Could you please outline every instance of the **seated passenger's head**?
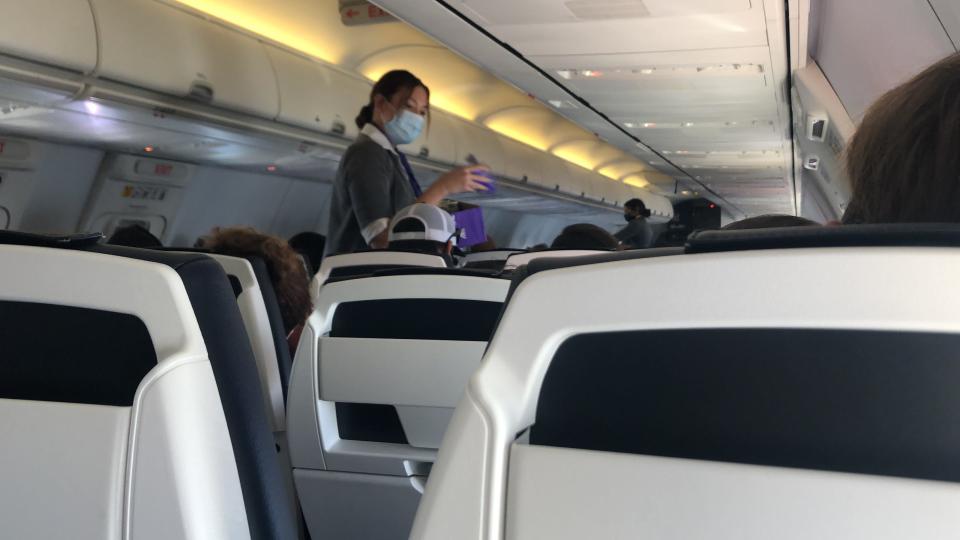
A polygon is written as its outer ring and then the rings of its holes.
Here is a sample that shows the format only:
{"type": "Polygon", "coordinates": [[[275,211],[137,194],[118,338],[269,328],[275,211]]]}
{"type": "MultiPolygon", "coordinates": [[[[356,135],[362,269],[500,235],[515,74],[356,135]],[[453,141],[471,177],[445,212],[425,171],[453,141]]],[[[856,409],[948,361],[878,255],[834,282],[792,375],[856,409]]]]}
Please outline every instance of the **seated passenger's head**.
{"type": "Polygon", "coordinates": [[[288,243],[304,260],[308,266],[311,276],[317,272],[322,260],[325,247],[326,239],[323,235],[315,232],[302,232],[295,235],[289,239],[288,243]]]}
{"type": "Polygon", "coordinates": [[[138,224],[133,224],[116,229],[115,231],[107,241],[107,243],[113,245],[140,248],[158,248],[163,247],[159,239],[143,226],[138,224]]]}
{"type": "Polygon", "coordinates": [[[388,240],[390,249],[412,251],[440,255],[449,260],[451,252],[456,241],[457,231],[453,216],[436,206],[422,203],[418,203],[400,210],[392,219],[389,226],[388,240]]]}
{"type": "Polygon", "coordinates": [[[638,218],[648,218],[651,214],[650,210],[646,207],[644,202],[640,199],[635,198],[627,201],[624,206],[624,217],[627,222],[632,221],[638,218]]]}
{"type": "Polygon", "coordinates": [[[935,64],[904,84],[888,92],[871,106],[846,150],[846,169],[854,191],[843,219],[846,223],[960,222],[960,54],[954,54],[935,64]]]}
{"type": "Polygon", "coordinates": [[[619,247],[619,242],[607,231],[595,225],[587,223],[568,225],[553,242],[550,249],[602,250],[617,250],[619,247]]]}
{"type": "Polygon", "coordinates": [[[214,253],[237,257],[258,256],[264,260],[272,284],[275,290],[286,332],[290,332],[305,322],[312,310],[306,272],[296,252],[283,239],[260,233],[251,228],[235,227],[236,228],[215,229],[202,239],[202,247],[214,253]]]}
{"type": "Polygon", "coordinates": [[[749,218],[728,224],[721,229],[724,230],[740,230],[789,227],[812,226],[819,226],[819,224],[811,220],[801,217],[789,215],[773,214],[768,214],[749,218]]]}

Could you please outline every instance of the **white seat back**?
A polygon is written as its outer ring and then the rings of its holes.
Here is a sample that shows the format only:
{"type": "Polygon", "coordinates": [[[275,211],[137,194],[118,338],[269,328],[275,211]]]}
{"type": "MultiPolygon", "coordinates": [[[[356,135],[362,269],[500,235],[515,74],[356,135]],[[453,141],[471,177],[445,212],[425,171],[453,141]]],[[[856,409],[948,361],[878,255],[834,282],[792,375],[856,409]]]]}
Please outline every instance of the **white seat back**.
{"type": "Polygon", "coordinates": [[[237,465],[214,374],[189,297],[177,273],[166,265],[90,252],[0,244],[0,350],[4,350],[0,364],[0,432],[4,438],[0,451],[0,528],[5,538],[133,539],[166,538],[250,538],[250,534],[237,465]]]}
{"type": "Polygon", "coordinates": [[[296,485],[313,537],[382,539],[407,538],[424,483],[450,418],[471,374],[477,368],[509,287],[508,281],[480,275],[446,274],[428,270],[426,275],[387,275],[327,283],[304,330],[296,357],[289,399],[289,437],[296,485]]]}
{"type": "MultiPolygon", "coordinates": [[[[960,344],[960,286],[960,248],[894,246],[792,249],[671,256],[556,269],[533,274],[517,286],[479,371],[475,374],[449,428],[419,510],[411,539],[711,538],[759,540],[769,538],[944,538],[960,535],[960,525],[949,510],[960,503],[960,476],[953,460],[960,448],[960,401],[952,388],[960,370],[953,353],[960,344]],[[683,288],[660,294],[663,283],[681,283],[683,288]]],[[[906,233],[896,240],[910,246],[919,240],[906,233]]],[[[930,242],[942,246],[942,235],[930,242]]]]}
{"type": "Polygon", "coordinates": [[[469,253],[460,258],[460,266],[465,267],[479,263],[494,262],[505,262],[511,256],[515,254],[525,253],[525,250],[511,249],[497,249],[483,252],[469,253]]]}
{"type": "Polygon", "coordinates": [[[238,284],[237,302],[256,360],[261,383],[265,410],[270,418],[274,433],[278,435],[278,443],[286,441],[281,435],[285,430],[285,406],[279,370],[276,350],[263,295],[258,281],[250,262],[243,258],[214,254],[207,254],[222,266],[225,272],[236,280],[235,288],[238,284]]]}
{"type": "Polygon", "coordinates": [[[442,268],[448,266],[443,258],[437,255],[400,251],[379,250],[373,251],[328,256],[324,258],[317,273],[311,281],[310,288],[311,297],[316,305],[320,290],[325,282],[340,269],[354,268],[381,269],[408,267],[429,267],[442,268]]]}
{"type": "Polygon", "coordinates": [[[577,257],[610,253],[609,251],[597,250],[543,250],[545,251],[525,252],[513,254],[508,257],[504,265],[504,270],[514,270],[519,267],[529,263],[530,261],[542,258],[562,258],[577,257]]]}

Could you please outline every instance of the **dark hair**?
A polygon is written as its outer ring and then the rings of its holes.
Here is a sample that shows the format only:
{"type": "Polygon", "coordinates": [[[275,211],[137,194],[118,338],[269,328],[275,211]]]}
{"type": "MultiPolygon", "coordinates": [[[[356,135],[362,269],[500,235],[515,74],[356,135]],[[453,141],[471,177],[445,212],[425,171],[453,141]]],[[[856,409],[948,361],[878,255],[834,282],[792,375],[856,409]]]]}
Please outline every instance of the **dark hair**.
{"type": "Polygon", "coordinates": [[[789,215],[771,214],[749,218],[728,224],[721,230],[740,230],[770,228],[795,227],[802,226],[820,226],[817,222],[801,217],[789,215]]]}
{"type": "Polygon", "coordinates": [[[288,240],[289,245],[304,258],[309,266],[311,275],[315,274],[318,270],[322,260],[326,242],[325,236],[315,232],[306,231],[296,234],[288,240]]]}
{"type": "Polygon", "coordinates": [[[625,208],[633,210],[637,212],[641,217],[647,218],[651,216],[650,210],[646,207],[644,202],[641,199],[635,198],[629,200],[624,204],[625,208]]]}
{"type": "Polygon", "coordinates": [[[869,109],[845,152],[846,171],[852,185],[852,196],[843,219],[844,223],[949,222],[960,222],[960,101],[960,54],[952,54],[878,99],[869,109]]]}
{"type": "Polygon", "coordinates": [[[619,246],[618,240],[605,230],[595,225],[587,223],[568,225],[553,242],[551,246],[552,249],[606,250],[617,250],[619,246]]]}
{"type": "Polygon", "coordinates": [[[408,71],[404,70],[394,70],[386,73],[374,85],[367,104],[362,108],[355,121],[358,128],[362,128],[373,121],[374,100],[377,95],[381,95],[390,100],[400,92],[406,92],[408,96],[416,87],[422,87],[427,93],[429,100],[430,90],[420,79],[408,71]]]}
{"type": "Polygon", "coordinates": [[[147,229],[141,225],[137,224],[133,224],[116,229],[107,242],[108,244],[122,246],[138,248],[159,248],[163,246],[160,240],[147,229]]]}
{"type": "Polygon", "coordinates": [[[275,290],[286,332],[288,333],[303,323],[310,315],[312,308],[306,271],[297,254],[286,241],[280,238],[260,233],[251,228],[236,227],[224,229],[216,229],[203,240],[203,247],[214,253],[238,257],[259,256],[264,260],[273,286],[275,290]]]}

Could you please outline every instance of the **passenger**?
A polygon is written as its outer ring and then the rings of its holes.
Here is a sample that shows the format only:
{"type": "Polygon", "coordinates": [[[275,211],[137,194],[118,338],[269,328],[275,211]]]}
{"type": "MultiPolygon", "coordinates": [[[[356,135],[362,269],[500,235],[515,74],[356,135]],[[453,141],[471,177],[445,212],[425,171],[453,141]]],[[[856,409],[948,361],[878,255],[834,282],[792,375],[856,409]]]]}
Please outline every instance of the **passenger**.
{"type": "Polygon", "coordinates": [[[146,228],[138,224],[133,224],[116,229],[106,243],[113,245],[140,248],[159,248],[163,247],[161,241],[146,228]]]}
{"type": "Polygon", "coordinates": [[[312,278],[314,274],[318,271],[322,260],[326,242],[326,237],[318,233],[309,231],[299,233],[290,238],[288,242],[291,247],[303,258],[307,265],[309,277],[312,278]]]}
{"type": "Polygon", "coordinates": [[[423,82],[411,73],[399,70],[386,73],[374,86],[368,104],[362,108],[356,122],[362,133],[344,153],[336,176],[330,208],[329,235],[325,250],[327,254],[348,253],[366,248],[383,249],[388,243],[388,223],[397,211],[417,202],[435,205],[451,194],[487,190],[489,179],[476,173],[488,170],[485,166],[468,166],[455,169],[439,177],[426,191],[422,191],[405,156],[395,147],[413,142],[422,132],[429,109],[429,90],[423,82]]]}
{"type": "Polygon", "coordinates": [[[960,222],[960,54],[953,54],[930,67],[906,83],[886,93],[870,107],[846,150],[846,170],[852,184],[853,192],[843,219],[844,224],[872,223],[960,222]]]}
{"type": "Polygon", "coordinates": [[[625,249],[644,249],[652,247],[655,239],[653,231],[646,218],[650,217],[651,213],[646,207],[643,201],[635,198],[626,202],[624,206],[624,219],[627,221],[628,225],[616,233],[615,237],[625,249]]]}
{"type": "Polygon", "coordinates": [[[389,240],[388,247],[392,249],[440,255],[444,258],[448,266],[454,266],[451,255],[458,233],[454,219],[450,214],[436,206],[422,203],[417,203],[403,209],[398,212],[391,221],[389,228],[389,240]]]}
{"type": "Polygon", "coordinates": [[[601,250],[617,250],[621,248],[617,239],[605,230],[595,225],[587,223],[568,225],[552,243],[551,249],[601,250]]]}
{"type": "Polygon", "coordinates": [[[201,239],[201,247],[215,253],[238,257],[258,256],[264,260],[278,301],[291,354],[294,354],[304,323],[312,311],[312,305],[309,292],[306,272],[296,252],[283,239],[260,233],[251,228],[236,227],[223,229],[216,228],[201,239]]]}
{"type": "Polygon", "coordinates": [[[724,230],[741,230],[771,228],[793,227],[806,226],[820,226],[817,222],[801,217],[789,215],[772,214],[749,218],[728,224],[721,229],[724,230]]]}

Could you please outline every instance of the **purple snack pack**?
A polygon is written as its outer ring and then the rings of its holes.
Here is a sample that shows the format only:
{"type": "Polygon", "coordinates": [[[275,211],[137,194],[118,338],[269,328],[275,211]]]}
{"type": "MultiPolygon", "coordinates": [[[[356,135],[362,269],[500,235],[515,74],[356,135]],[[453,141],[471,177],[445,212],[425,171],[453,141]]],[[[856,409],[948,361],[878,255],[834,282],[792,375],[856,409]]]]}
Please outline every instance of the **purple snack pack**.
{"type": "Polygon", "coordinates": [[[469,247],[486,241],[486,235],[482,211],[482,208],[471,208],[471,209],[460,211],[453,214],[457,229],[461,230],[461,236],[457,242],[457,246],[461,248],[469,247]]]}
{"type": "MultiPolygon", "coordinates": [[[[494,193],[496,190],[496,179],[491,171],[479,171],[475,173],[478,176],[482,176],[488,180],[482,182],[487,188],[487,190],[480,193],[494,193]]],[[[480,165],[479,160],[472,154],[466,155],[466,160],[469,165],[480,165]]]]}

